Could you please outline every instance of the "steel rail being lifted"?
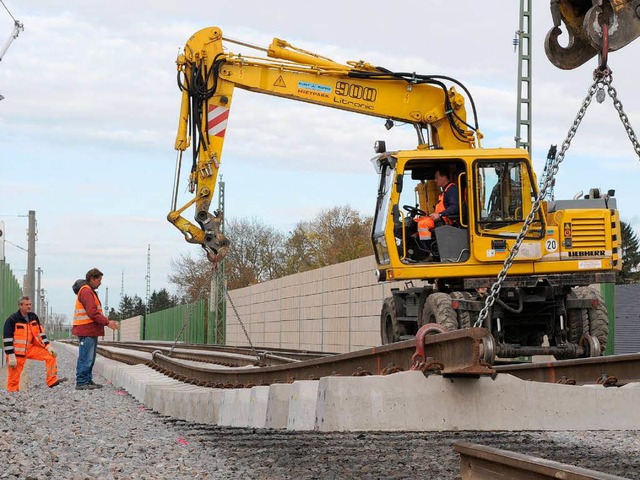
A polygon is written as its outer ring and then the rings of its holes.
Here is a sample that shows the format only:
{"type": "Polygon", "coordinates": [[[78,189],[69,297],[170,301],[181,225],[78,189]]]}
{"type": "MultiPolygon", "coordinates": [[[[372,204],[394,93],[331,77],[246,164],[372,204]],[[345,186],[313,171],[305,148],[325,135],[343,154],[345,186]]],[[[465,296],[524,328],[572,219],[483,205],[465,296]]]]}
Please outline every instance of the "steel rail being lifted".
{"type": "MultiPolygon", "coordinates": [[[[177,358],[175,350],[170,357],[156,349],[147,365],[174,378],[190,383],[214,387],[245,387],[283,382],[288,383],[298,380],[318,379],[325,376],[338,375],[382,375],[412,369],[425,371],[436,370],[446,376],[457,376],[476,377],[496,374],[488,357],[493,354],[492,339],[485,328],[471,328],[432,335],[419,335],[417,339],[372,348],[359,351],[296,362],[253,368],[242,367],[236,368],[211,367],[206,365],[195,366],[177,358]]],[[[108,358],[131,364],[145,363],[140,356],[129,355],[111,350],[107,347],[98,347],[98,352],[108,358]]],[[[438,331],[439,326],[433,325],[433,329],[438,331]]]]}
{"type": "Polygon", "coordinates": [[[188,353],[202,346],[190,345],[174,350],[170,356],[157,345],[135,342],[128,345],[112,344],[116,349],[102,343],[97,351],[108,358],[130,364],[144,363],[160,372],[183,382],[210,387],[238,388],[277,383],[290,383],[296,380],[318,379],[325,376],[350,376],[383,375],[412,369],[454,377],[458,376],[475,377],[506,373],[525,380],[547,383],[562,383],[572,385],[596,384],[611,387],[640,381],[640,354],[622,355],[526,364],[491,365],[485,361],[491,354],[491,343],[484,329],[472,329],[424,336],[418,341],[410,340],[350,353],[320,356],[304,359],[307,352],[263,351],[264,366],[249,368],[255,360],[251,353],[240,347],[226,351],[215,351],[207,358],[201,353],[188,353]],[[124,347],[148,352],[146,357],[126,353],[124,347]],[[183,360],[202,362],[199,367],[183,360]],[[226,363],[231,369],[218,366],[226,363]],[[302,362],[294,359],[301,354],[302,362]]]}

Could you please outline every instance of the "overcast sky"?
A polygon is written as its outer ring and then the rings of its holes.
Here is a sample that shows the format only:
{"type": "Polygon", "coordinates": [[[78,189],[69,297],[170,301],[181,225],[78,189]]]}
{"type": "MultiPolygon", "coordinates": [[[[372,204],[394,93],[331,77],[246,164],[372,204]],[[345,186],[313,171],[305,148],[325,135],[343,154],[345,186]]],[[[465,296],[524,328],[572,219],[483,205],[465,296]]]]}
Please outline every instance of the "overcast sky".
{"type": "MultiPolygon", "coordinates": [[[[518,0],[397,0],[390,2],[327,0],[323,2],[257,1],[94,1],[2,0],[24,29],[0,63],[0,180],[0,219],[6,223],[6,257],[20,282],[26,270],[26,252],[13,245],[26,248],[27,212],[36,210],[38,233],[36,265],[43,269],[42,284],[53,311],[71,316],[74,298],[70,285],[94,265],[106,273],[99,292],[104,301],[107,286],[110,306],[118,307],[124,271],[124,293],[145,298],[148,244],[151,249],[151,291],[167,287],[171,260],[185,253],[197,254],[199,247],[185,243],[181,233],[167,222],[175,165],[174,144],[180,97],[176,83],[175,58],[191,34],[207,26],[220,26],[225,36],[267,46],[274,36],[340,62],[363,60],[389,69],[455,77],[469,88],[476,103],[485,147],[514,147],[516,116],[517,59],[511,42],[519,25],[518,0]]],[[[375,139],[386,140],[389,149],[413,149],[417,142],[412,127],[385,130],[383,120],[238,90],[234,96],[221,166],[226,196],[227,218],[258,218],[286,233],[298,222],[336,205],[348,205],[370,216],[374,210],[376,178],[369,161],[375,139]]],[[[603,105],[593,102],[557,176],[556,198],[569,198],[592,187],[615,188],[622,219],[636,226],[640,209],[639,161],[609,98],[603,105]]],[[[543,40],[552,23],[547,1],[535,2],[533,14],[533,159],[539,176],[550,144],[562,144],[591,83],[595,60],[571,72],[554,68],[544,56],[543,40]]],[[[639,42],[609,56],[614,84],[632,126],[640,129],[640,97],[637,90],[639,42]]],[[[0,47],[12,32],[13,20],[0,4],[0,47]]]]}

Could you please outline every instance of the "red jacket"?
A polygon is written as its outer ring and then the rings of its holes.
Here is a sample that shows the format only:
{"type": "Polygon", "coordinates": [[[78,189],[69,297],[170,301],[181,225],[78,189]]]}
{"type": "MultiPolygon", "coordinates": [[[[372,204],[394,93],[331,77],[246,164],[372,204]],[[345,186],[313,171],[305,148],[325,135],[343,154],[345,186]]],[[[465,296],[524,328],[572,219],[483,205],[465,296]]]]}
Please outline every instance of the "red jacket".
{"type": "Polygon", "coordinates": [[[88,337],[99,337],[105,335],[104,327],[109,323],[109,319],[99,312],[93,294],[95,293],[97,298],[97,293],[88,288],[83,288],[78,295],[78,299],[83,306],[93,323],[82,325],[74,325],[72,329],[72,334],[79,337],[87,336],[88,337]]]}

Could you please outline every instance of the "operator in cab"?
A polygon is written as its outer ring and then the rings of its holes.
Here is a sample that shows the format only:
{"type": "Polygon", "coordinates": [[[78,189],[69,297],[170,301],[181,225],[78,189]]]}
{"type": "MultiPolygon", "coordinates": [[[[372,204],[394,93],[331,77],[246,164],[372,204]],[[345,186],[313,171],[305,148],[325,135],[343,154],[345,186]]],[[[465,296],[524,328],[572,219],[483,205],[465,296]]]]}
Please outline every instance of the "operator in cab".
{"type": "Polygon", "coordinates": [[[438,198],[438,202],[435,207],[435,212],[429,215],[425,216],[416,217],[415,220],[418,224],[418,236],[420,240],[429,241],[432,239],[432,231],[438,225],[455,225],[459,224],[459,205],[458,188],[456,184],[450,181],[448,173],[442,169],[437,169],[434,177],[436,184],[441,190],[438,198]]]}

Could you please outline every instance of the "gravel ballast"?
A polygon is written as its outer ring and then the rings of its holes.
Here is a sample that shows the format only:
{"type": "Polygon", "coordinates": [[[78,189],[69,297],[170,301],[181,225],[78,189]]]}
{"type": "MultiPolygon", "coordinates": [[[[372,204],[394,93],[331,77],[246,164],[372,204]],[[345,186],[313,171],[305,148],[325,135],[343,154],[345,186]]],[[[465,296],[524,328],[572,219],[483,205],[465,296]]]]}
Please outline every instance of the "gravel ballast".
{"type": "MultiPolygon", "coordinates": [[[[77,392],[74,388],[75,356],[59,348],[58,367],[60,376],[70,380],[50,390],[44,383],[44,363],[30,361],[23,374],[22,391],[13,393],[6,392],[6,365],[0,373],[0,479],[324,479],[429,479],[444,480],[460,478],[459,457],[452,449],[456,441],[468,441],[554,460],[632,479],[640,479],[640,431],[542,432],[380,432],[328,433],[270,430],[236,429],[176,421],[148,410],[125,392],[115,388],[96,375],[93,381],[106,384],[103,389],[77,392]]],[[[438,407],[425,405],[425,411],[438,407]]]]}

